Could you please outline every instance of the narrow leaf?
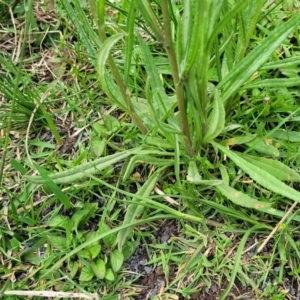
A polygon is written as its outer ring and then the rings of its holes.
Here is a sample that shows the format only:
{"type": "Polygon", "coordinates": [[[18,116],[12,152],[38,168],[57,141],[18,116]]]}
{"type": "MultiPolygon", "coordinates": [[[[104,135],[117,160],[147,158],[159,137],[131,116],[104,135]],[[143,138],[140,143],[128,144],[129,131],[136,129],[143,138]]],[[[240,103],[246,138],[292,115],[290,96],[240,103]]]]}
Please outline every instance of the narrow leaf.
{"type": "Polygon", "coordinates": [[[70,183],[76,181],[82,180],[82,179],[98,172],[106,168],[127,157],[132,154],[134,154],[136,150],[132,149],[127,151],[120,152],[97,159],[91,162],[87,163],[77,166],[64,171],[48,175],[40,176],[23,176],[27,179],[32,182],[41,184],[47,181],[51,181],[57,184],[63,184],[70,183]]]}
{"type": "Polygon", "coordinates": [[[119,91],[119,90],[117,86],[113,80],[112,79],[109,73],[107,72],[106,63],[109,56],[112,48],[118,41],[124,37],[124,33],[120,33],[111,36],[105,40],[103,44],[102,44],[98,54],[96,68],[99,76],[99,80],[103,89],[105,93],[119,105],[122,109],[126,110],[126,106],[119,100],[123,98],[122,97],[115,94],[119,91]]]}
{"type": "Polygon", "coordinates": [[[125,56],[124,77],[124,82],[128,82],[131,66],[133,48],[135,36],[134,30],[135,18],[136,13],[135,12],[135,1],[131,1],[127,17],[126,28],[127,33],[125,47],[125,56]]]}
{"type": "Polygon", "coordinates": [[[26,168],[23,167],[20,162],[14,159],[11,159],[10,163],[12,167],[13,167],[23,175],[25,175],[27,172],[26,168]]]}
{"type": "Polygon", "coordinates": [[[288,141],[293,142],[300,142],[300,132],[296,131],[288,131],[282,130],[278,130],[272,133],[272,137],[288,141]]]}
{"type": "Polygon", "coordinates": [[[271,144],[267,144],[263,139],[259,138],[256,138],[246,143],[246,145],[252,149],[256,150],[257,152],[261,153],[275,157],[279,157],[280,154],[278,149],[274,146],[271,144]]]}
{"type": "Polygon", "coordinates": [[[271,204],[269,203],[264,202],[256,200],[249,196],[231,187],[224,183],[221,184],[216,186],[216,189],[223,195],[234,203],[241,206],[254,209],[258,209],[267,208],[271,206],[271,204]]]}
{"type": "Polygon", "coordinates": [[[219,95],[219,93],[216,89],[214,96],[213,108],[208,118],[208,128],[206,134],[203,139],[203,143],[206,143],[218,136],[222,131],[224,129],[225,123],[225,112],[224,105],[219,95]]]}
{"type": "Polygon", "coordinates": [[[67,195],[63,193],[61,189],[54,183],[43,168],[41,168],[38,164],[34,164],[35,168],[37,169],[40,174],[42,179],[43,179],[45,186],[46,184],[49,188],[55,195],[64,205],[67,209],[69,209],[71,208],[71,204],[70,200],[67,196],[67,195]]]}
{"type": "Polygon", "coordinates": [[[249,89],[258,88],[277,88],[290,87],[299,86],[300,84],[300,78],[298,77],[293,77],[295,78],[291,78],[271,79],[258,79],[251,83],[249,83],[243,86],[243,88],[249,89]]]}
{"type": "Polygon", "coordinates": [[[163,166],[167,167],[169,165],[173,165],[174,161],[171,159],[166,159],[154,157],[153,156],[140,154],[141,155],[136,155],[131,158],[129,162],[125,172],[123,176],[123,180],[127,180],[132,173],[134,168],[135,168],[137,163],[140,162],[141,162],[154,165],[155,166],[163,166]]]}
{"type": "Polygon", "coordinates": [[[219,84],[217,87],[218,89],[226,87],[221,95],[222,101],[226,102],[254,73],[256,71],[265,63],[272,54],[282,43],[300,22],[300,14],[298,13],[292,16],[288,21],[279,26],[266,38],[247,56],[230,72],[228,74],[219,84]]]}
{"type": "MultiPolygon", "coordinates": [[[[130,204],[128,207],[124,218],[123,225],[132,224],[136,221],[136,219],[140,217],[144,211],[144,206],[141,202],[141,205],[135,204],[130,204]]],[[[148,197],[154,188],[157,180],[158,180],[159,176],[161,170],[158,170],[150,177],[138,191],[137,194],[144,197],[148,197]]],[[[126,241],[129,236],[133,231],[133,227],[130,227],[119,231],[117,239],[118,241],[118,248],[121,252],[126,241]]],[[[137,200],[138,202],[138,197],[137,200]]]]}
{"type": "Polygon", "coordinates": [[[244,136],[239,136],[233,137],[224,141],[223,144],[227,146],[230,146],[244,144],[252,141],[256,136],[254,135],[242,135],[244,136]]]}
{"type": "Polygon", "coordinates": [[[162,41],[163,37],[163,33],[160,25],[157,18],[152,9],[150,3],[149,4],[147,0],[137,0],[139,1],[135,1],[144,18],[144,19],[155,35],[157,40],[160,41],[162,41]]]}
{"type": "Polygon", "coordinates": [[[290,168],[284,164],[280,162],[275,160],[262,157],[251,156],[249,155],[244,155],[243,157],[248,161],[266,171],[278,179],[283,181],[298,182],[300,181],[300,175],[294,170],[290,168]]]}
{"type": "MultiPolygon", "coordinates": [[[[86,27],[81,24],[80,20],[73,7],[69,1],[60,1],[60,2],[64,7],[73,25],[76,29],[79,35],[81,41],[87,50],[87,51],[91,57],[95,57],[96,53],[95,47],[94,46],[91,42],[91,38],[94,37],[96,41],[97,40],[97,36],[91,26],[86,27]],[[86,30],[90,32],[87,33],[86,30]]],[[[79,0],[75,1],[76,2],[79,0]]]]}
{"type": "Polygon", "coordinates": [[[214,146],[220,150],[225,154],[240,168],[259,184],[273,192],[298,202],[300,202],[300,193],[294,189],[284,183],[268,172],[248,162],[237,154],[231,151],[217,143],[211,142],[214,146]]]}
{"type": "Polygon", "coordinates": [[[158,69],[157,69],[155,61],[152,55],[148,46],[142,37],[138,36],[139,43],[140,47],[143,57],[147,73],[150,78],[151,91],[154,96],[148,99],[149,108],[151,108],[153,117],[159,120],[164,119],[166,114],[168,113],[168,107],[170,107],[171,101],[167,96],[161,78],[160,78],[158,69]]]}
{"type": "Polygon", "coordinates": [[[281,59],[277,61],[274,61],[264,64],[265,65],[261,67],[260,70],[266,70],[284,68],[294,66],[298,66],[300,63],[300,56],[297,56],[288,58],[284,59],[281,59]]]}

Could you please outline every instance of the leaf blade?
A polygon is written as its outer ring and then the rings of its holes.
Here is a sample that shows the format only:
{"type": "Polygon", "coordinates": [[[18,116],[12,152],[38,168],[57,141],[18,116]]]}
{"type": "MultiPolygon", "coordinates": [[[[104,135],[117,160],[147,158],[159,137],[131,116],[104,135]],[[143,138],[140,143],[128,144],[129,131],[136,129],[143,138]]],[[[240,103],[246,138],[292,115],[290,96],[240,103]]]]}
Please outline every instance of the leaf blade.
{"type": "Polygon", "coordinates": [[[208,128],[206,133],[203,139],[204,144],[208,142],[218,136],[223,130],[225,126],[225,110],[224,105],[219,95],[219,93],[216,89],[214,96],[213,108],[208,118],[208,128]]]}
{"type": "MultiPolygon", "coordinates": [[[[128,207],[124,218],[123,225],[127,225],[131,223],[134,223],[135,220],[141,216],[144,210],[144,205],[134,204],[130,204],[128,207]]],[[[138,191],[137,194],[142,196],[145,197],[149,196],[153,189],[159,176],[160,170],[154,173],[144,184],[138,191]]],[[[133,231],[133,227],[130,227],[119,231],[117,238],[118,245],[118,249],[121,251],[128,237],[131,233],[133,231]]]]}
{"type": "Polygon", "coordinates": [[[260,209],[267,208],[271,207],[271,204],[265,202],[259,201],[235,189],[224,183],[217,185],[216,188],[219,192],[234,203],[240,206],[247,207],[245,208],[260,209]]]}
{"type": "Polygon", "coordinates": [[[288,36],[292,31],[300,22],[299,13],[298,13],[293,16],[286,22],[277,28],[259,45],[247,56],[222,80],[217,87],[217,89],[224,88],[224,89],[221,95],[222,100],[226,103],[226,102],[250,77],[256,71],[265,63],[270,56],[282,43],[288,36]]]}
{"type": "Polygon", "coordinates": [[[300,193],[287,185],[269,173],[254,165],[248,162],[244,159],[240,157],[235,153],[231,151],[219,144],[214,142],[210,142],[213,145],[224,153],[239,167],[245,172],[254,180],[262,186],[276,193],[298,202],[300,202],[300,193]]]}
{"type": "Polygon", "coordinates": [[[300,180],[300,175],[295,171],[279,161],[262,157],[256,157],[249,155],[244,155],[244,158],[248,161],[257,166],[265,170],[271,174],[278,179],[284,181],[295,182],[299,182],[300,180]]]}

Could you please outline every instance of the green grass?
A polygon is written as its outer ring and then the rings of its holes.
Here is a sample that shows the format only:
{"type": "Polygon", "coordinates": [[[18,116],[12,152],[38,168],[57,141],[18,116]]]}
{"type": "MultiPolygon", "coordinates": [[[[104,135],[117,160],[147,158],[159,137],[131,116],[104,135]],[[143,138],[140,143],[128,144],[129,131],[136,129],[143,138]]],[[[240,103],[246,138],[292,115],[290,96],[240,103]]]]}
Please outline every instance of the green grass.
{"type": "Polygon", "coordinates": [[[0,53],[0,198],[2,203],[0,217],[0,294],[7,299],[39,298],[54,296],[70,300],[72,292],[89,299],[146,299],[147,293],[154,299],[189,299],[198,295],[200,300],[210,296],[216,299],[234,299],[250,291],[253,299],[282,299],[293,296],[293,290],[299,286],[299,218],[297,205],[299,201],[299,69],[299,15],[295,1],[167,1],[96,1],[83,2],[76,0],[44,3],[30,1],[11,3],[14,14],[10,13],[10,4],[0,2],[2,31],[0,53]],[[267,238],[269,242],[258,252],[267,238]]]}

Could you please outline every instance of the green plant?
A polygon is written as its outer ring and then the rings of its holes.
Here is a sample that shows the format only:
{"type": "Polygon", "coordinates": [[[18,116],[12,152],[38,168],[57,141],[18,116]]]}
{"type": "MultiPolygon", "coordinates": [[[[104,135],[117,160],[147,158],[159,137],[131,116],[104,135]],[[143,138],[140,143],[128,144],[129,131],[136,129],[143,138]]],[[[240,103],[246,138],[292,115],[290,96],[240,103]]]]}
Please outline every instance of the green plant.
{"type": "MultiPolygon", "coordinates": [[[[95,293],[95,283],[101,282],[101,294],[125,293],[129,297],[136,293],[132,284],[137,279],[120,273],[121,265],[133,252],[138,243],[149,246],[149,265],[160,265],[164,273],[166,284],[162,298],[189,297],[205,286],[210,287],[213,281],[226,282],[225,292],[217,296],[224,300],[237,282],[251,286],[256,293],[271,274],[273,265],[279,265],[275,283],[282,282],[288,265],[292,275],[298,278],[299,250],[295,237],[300,217],[286,208],[292,200],[299,202],[298,182],[299,104],[298,79],[299,52],[298,45],[299,14],[293,14],[294,7],[281,2],[224,0],[220,1],[131,0],[117,1],[91,0],[87,1],[56,1],[64,31],[58,40],[43,23],[38,37],[47,36],[56,50],[70,50],[76,59],[71,60],[68,81],[59,76],[50,84],[33,84],[29,74],[21,65],[16,67],[0,53],[0,61],[9,76],[1,74],[0,92],[6,98],[5,109],[0,113],[1,127],[6,129],[6,140],[0,140],[5,151],[1,168],[5,170],[0,191],[7,204],[0,218],[22,229],[14,231],[1,226],[2,240],[1,254],[8,259],[0,272],[4,279],[22,270],[24,261],[35,267],[27,277],[14,285],[23,290],[32,278],[47,288],[95,293]],[[9,150],[9,129],[20,128],[34,116],[33,122],[42,126],[35,131],[50,131],[59,144],[60,133],[55,126],[65,125],[74,138],[83,131],[86,137],[76,139],[72,155],[60,155],[52,141],[29,135],[30,125],[26,133],[27,159],[13,154],[15,147],[22,150],[23,136],[9,150]],[[255,248],[279,219],[283,218],[275,234],[271,253],[247,258],[248,243],[256,235],[255,248]],[[179,231],[164,244],[156,234],[169,218],[174,220],[179,231]],[[73,131],[65,122],[59,123],[66,115],[74,116],[73,131]],[[28,174],[30,168],[39,172],[39,176],[28,174]],[[42,101],[49,90],[53,98],[42,101]],[[48,242],[43,258],[38,254],[48,242]],[[172,265],[183,272],[172,274],[172,265]],[[104,205],[94,204],[100,197],[104,205]],[[7,267],[14,259],[14,269],[7,267]],[[95,217],[98,222],[89,230],[95,217]],[[91,72],[86,74],[83,65],[91,72]]],[[[265,292],[265,296],[284,297],[279,289],[270,287],[265,292]]],[[[23,11],[26,6],[15,1],[18,11],[23,11]]],[[[32,59],[28,50],[24,56],[32,59]]],[[[30,25],[34,23],[28,12],[30,25]]],[[[65,62],[62,54],[58,60],[65,62]]]]}
{"type": "MultiPolygon", "coordinates": [[[[243,124],[248,112],[243,110],[241,103],[245,95],[258,93],[261,98],[262,92],[257,88],[263,88],[265,92],[275,88],[280,89],[299,85],[299,80],[294,76],[290,78],[272,79],[265,72],[268,67],[268,61],[275,51],[299,25],[299,14],[292,15],[286,22],[276,26],[265,36],[257,36],[257,28],[269,12],[264,1],[212,1],[185,1],[179,5],[173,5],[171,1],[165,0],[153,3],[149,1],[126,1],[119,12],[125,21],[123,26],[108,30],[105,23],[106,7],[105,1],[90,1],[90,5],[98,11],[94,16],[98,29],[101,44],[97,59],[97,68],[101,85],[106,94],[113,103],[128,113],[143,135],[162,140],[178,151],[174,166],[177,182],[180,187],[179,163],[184,162],[187,166],[187,180],[193,184],[210,186],[217,192],[236,204],[270,214],[283,216],[285,212],[271,208],[272,203],[244,192],[233,186],[228,170],[228,163],[219,159],[213,168],[204,168],[210,165],[208,156],[214,153],[222,152],[222,158],[227,157],[240,169],[261,186],[275,193],[299,202],[300,193],[282,181],[299,181],[299,174],[277,160],[280,155],[276,147],[265,140],[280,128],[281,123],[268,132],[267,127],[262,138],[250,129],[252,135],[248,135],[243,124]],[[146,71],[144,79],[144,90],[136,89],[132,82],[136,81],[137,63],[142,63],[146,71]],[[122,63],[114,57],[114,47],[121,44],[124,48],[124,57],[122,63]],[[233,151],[227,147],[241,146],[244,151],[233,151]],[[160,62],[168,69],[164,74],[158,66],[160,62]],[[145,41],[143,34],[149,36],[150,43],[145,41]],[[235,129],[233,134],[229,134],[231,125],[235,129]],[[142,33],[146,24],[148,32],[142,33]],[[261,155],[267,157],[258,159],[261,155]],[[204,159],[205,165],[200,164],[204,159]]],[[[251,112],[256,119],[270,115],[277,104],[268,103],[251,112]]],[[[292,61],[287,58],[280,61],[283,67],[300,61],[297,57],[292,61]]],[[[130,209],[125,216],[125,220],[133,217],[130,209]]],[[[226,297],[230,290],[229,287],[222,297],[226,297]]],[[[297,108],[290,116],[299,112],[297,108]]],[[[269,67],[276,68],[276,64],[269,67]]]]}
{"type": "Polygon", "coordinates": [[[79,280],[82,282],[89,282],[95,277],[109,281],[115,281],[115,275],[120,269],[123,264],[124,259],[127,259],[135,249],[132,243],[127,242],[122,253],[118,249],[114,249],[116,244],[116,235],[111,235],[102,239],[102,244],[98,241],[90,243],[88,242],[98,237],[98,235],[110,231],[109,226],[105,224],[103,220],[99,224],[98,232],[89,232],[82,230],[82,226],[88,222],[90,218],[94,216],[98,206],[94,204],[89,204],[75,211],[71,218],[59,215],[55,215],[52,219],[50,219],[47,225],[53,229],[48,236],[48,241],[53,248],[52,252],[71,250],[77,247],[78,244],[86,243],[90,245],[77,252],[77,255],[67,260],[67,269],[72,280],[79,272],[79,280]]]}
{"type": "MultiPolygon", "coordinates": [[[[91,7],[96,8],[94,16],[98,28],[101,45],[97,60],[97,68],[101,85],[109,99],[129,114],[143,134],[156,140],[156,146],[160,147],[159,141],[167,142],[170,146],[178,150],[181,161],[188,165],[187,180],[194,184],[209,185],[228,199],[240,205],[283,216],[283,213],[270,209],[271,203],[261,201],[239,191],[231,186],[227,163],[218,162],[212,171],[199,164],[202,158],[209,164],[208,155],[219,151],[233,161],[237,166],[263,187],[299,202],[299,193],[281,181],[299,181],[299,175],[290,168],[275,160],[266,158],[255,160],[255,155],[278,157],[279,153],[275,146],[266,142],[266,138],[279,129],[281,124],[264,134],[263,139],[254,133],[250,135],[246,133],[243,123],[248,111],[243,111],[241,104],[245,95],[253,93],[257,87],[268,89],[299,85],[297,77],[277,79],[260,79],[267,68],[277,68],[277,64],[267,63],[274,52],[299,24],[299,14],[292,15],[288,21],[276,26],[267,36],[257,36],[257,28],[269,12],[264,1],[256,1],[255,5],[247,1],[187,1],[179,5],[173,5],[169,0],[163,0],[154,4],[147,1],[125,1],[124,10],[120,11],[125,23],[121,31],[119,27],[108,30],[105,23],[106,7],[105,1],[90,1],[91,7]],[[146,72],[144,90],[137,90],[132,84],[138,71],[138,60],[144,65],[146,72]],[[125,52],[121,70],[119,60],[113,58],[113,48],[121,42],[125,52]],[[147,25],[152,47],[143,39],[141,24],[147,25]],[[237,152],[226,148],[238,145],[243,146],[243,151],[237,152]],[[157,65],[160,61],[167,69],[166,73],[161,72],[157,65]],[[280,170],[280,174],[272,172],[271,168],[280,170]],[[230,135],[230,126],[237,129],[230,135]],[[165,74],[171,75],[171,81],[166,78],[165,74]],[[244,156],[246,152],[251,152],[251,156],[244,156]]],[[[275,103],[261,108],[256,118],[269,114],[275,103]]],[[[290,66],[299,61],[297,57],[292,60],[288,58],[281,60],[280,66],[290,66]]],[[[181,179],[178,173],[179,165],[177,160],[176,170],[178,184],[181,179]]]]}

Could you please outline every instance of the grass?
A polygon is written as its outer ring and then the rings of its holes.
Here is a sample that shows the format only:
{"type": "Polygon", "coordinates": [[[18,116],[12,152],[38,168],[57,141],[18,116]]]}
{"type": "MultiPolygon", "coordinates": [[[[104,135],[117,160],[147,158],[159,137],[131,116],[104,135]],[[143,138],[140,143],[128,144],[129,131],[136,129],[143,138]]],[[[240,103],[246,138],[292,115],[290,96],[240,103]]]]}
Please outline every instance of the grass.
{"type": "Polygon", "coordinates": [[[283,299],[295,297],[299,284],[299,219],[297,204],[299,200],[299,81],[298,76],[299,54],[299,16],[296,3],[285,1],[218,1],[213,4],[209,1],[145,1],[65,1],[0,3],[1,20],[0,53],[0,147],[1,151],[0,182],[1,215],[0,232],[0,294],[7,299],[42,298],[131,299],[235,299],[248,296],[254,299],[283,299]]]}

